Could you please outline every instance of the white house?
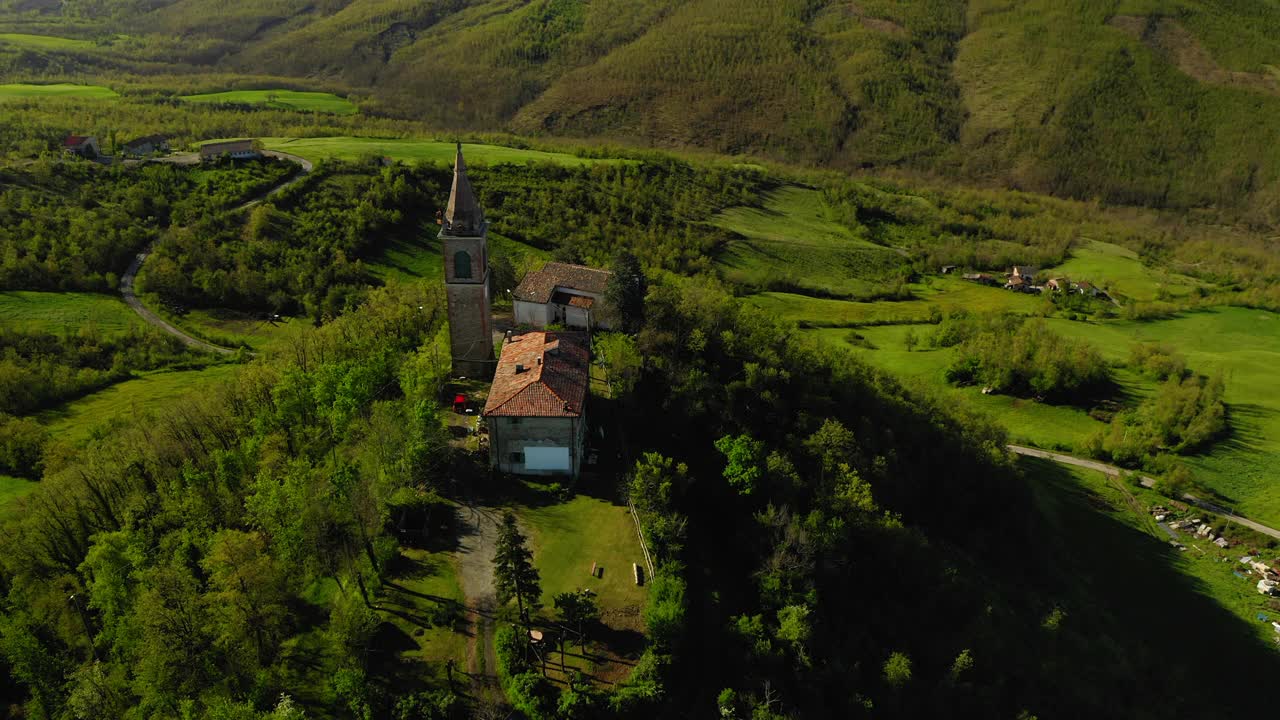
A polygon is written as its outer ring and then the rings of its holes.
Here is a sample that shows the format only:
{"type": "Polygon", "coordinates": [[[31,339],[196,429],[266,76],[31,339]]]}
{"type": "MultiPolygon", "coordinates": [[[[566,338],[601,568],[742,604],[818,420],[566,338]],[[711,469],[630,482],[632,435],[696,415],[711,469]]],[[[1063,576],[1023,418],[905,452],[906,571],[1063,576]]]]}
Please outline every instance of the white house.
{"type": "Polygon", "coordinates": [[[611,328],[615,319],[604,297],[611,273],[601,269],[549,261],[541,270],[529,273],[513,293],[514,319],[517,324],[540,328],[555,324],[577,329],[611,328]]]}

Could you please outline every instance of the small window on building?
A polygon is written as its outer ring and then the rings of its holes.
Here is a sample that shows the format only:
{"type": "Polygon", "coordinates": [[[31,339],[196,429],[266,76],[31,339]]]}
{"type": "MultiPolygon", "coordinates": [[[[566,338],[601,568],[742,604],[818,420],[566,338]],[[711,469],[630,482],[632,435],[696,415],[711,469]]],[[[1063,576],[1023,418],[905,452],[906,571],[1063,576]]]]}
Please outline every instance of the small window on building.
{"type": "Polygon", "coordinates": [[[510,453],[509,461],[514,464],[523,464],[524,458],[523,451],[516,451],[510,453]]]}
{"type": "Polygon", "coordinates": [[[472,279],[471,259],[470,255],[464,251],[457,251],[454,256],[454,274],[456,278],[465,279],[472,279]]]}

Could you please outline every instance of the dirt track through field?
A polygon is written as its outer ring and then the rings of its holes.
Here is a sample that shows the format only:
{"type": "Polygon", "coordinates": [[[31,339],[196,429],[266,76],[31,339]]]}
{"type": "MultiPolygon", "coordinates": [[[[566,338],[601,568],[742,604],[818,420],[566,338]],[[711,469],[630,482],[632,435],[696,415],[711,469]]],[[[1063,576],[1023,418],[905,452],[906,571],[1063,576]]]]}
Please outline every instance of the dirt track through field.
{"type": "MultiPolygon", "coordinates": [[[[1010,451],[1020,455],[1050,460],[1062,464],[1085,468],[1116,477],[1128,472],[1121,468],[1096,461],[1018,445],[1007,445],[1010,451]]],[[[1189,494],[1183,494],[1183,500],[1204,510],[1220,514],[1229,520],[1263,534],[1280,539],[1280,530],[1273,528],[1243,517],[1226,508],[1189,494]]],[[[1139,480],[1142,487],[1151,488],[1155,487],[1155,479],[1142,475],[1139,480]]]]}

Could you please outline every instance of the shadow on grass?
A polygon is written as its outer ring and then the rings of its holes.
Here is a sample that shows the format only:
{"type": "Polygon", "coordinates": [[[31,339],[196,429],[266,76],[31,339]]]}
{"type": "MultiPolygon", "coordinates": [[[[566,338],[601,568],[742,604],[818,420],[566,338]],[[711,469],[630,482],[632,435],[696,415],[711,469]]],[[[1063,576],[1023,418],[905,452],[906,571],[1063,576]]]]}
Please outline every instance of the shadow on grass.
{"type": "Polygon", "coordinates": [[[1244,717],[1273,711],[1267,695],[1248,691],[1280,673],[1280,654],[1261,639],[1260,633],[1213,598],[1208,584],[1178,568],[1178,553],[1164,541],[1129,526],[1120,519],[1125,511],[1110,504],[1103,493],[1066,469],[1047,461],[1024,459],[1044,513],[1046,556],[1052,553],[1061,587],[1057,589],[1068,608],[1082,660],[1091,658],[1090,662],[1076,664],[1068,683],[1077,692],[1093,695],[1100,708],[1120,697],[1128,699],[1129,707],[1115,707],[1117,717],[1151,716],[1154,707],[1167,717],[1244,717]],[[1137,679],[1118,694],[1117,682],[1122,678],[1137,679]]]}

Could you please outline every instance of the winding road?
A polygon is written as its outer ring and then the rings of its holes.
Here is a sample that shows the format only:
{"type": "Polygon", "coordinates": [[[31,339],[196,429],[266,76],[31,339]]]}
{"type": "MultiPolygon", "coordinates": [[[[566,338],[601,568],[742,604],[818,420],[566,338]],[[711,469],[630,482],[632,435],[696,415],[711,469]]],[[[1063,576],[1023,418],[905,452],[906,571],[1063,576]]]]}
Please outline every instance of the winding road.
{"type": "MultiPolygon", "coordinates": [[[[1016,454],[1049,460],[1061,464],[1084,468],[1100,472],[1112,476],[1119,476],[1128,472],[1121,468],[1096,461],[1024,446],[1009,444],[1007,449],[1016,454]]],[[[1185,493],[1181,499],[1204,510],[1222,515],[1231,521],[1263,534],[1280,539],[1280,530],[1273,528],[1243,517],[1228,509],[1185,493]]],[[[1153,488],[1156,480],[1147,476],[1139,476],[1142,487],[1153,488]]]]}
{"type": "MultiPolygon", "coordinates": [[[[134,289],[135,279],[154,247],[154,243],[136,255],[121,279],[120,290],[124,300],[144,321],[177,338],[189,347],[222,355],[233,355],[237,350],[216,345],[191,336],[163,319],[144,305],[137,296],[134,289]]],[[[231,212],[239,212],[257,205],[269,197],[302,180],[313,168],[312,162],[299,156],[275,151],[263,151],[263,155],[293,162],[299,165],[301,172],[272,188],[258,197],[234,208],[231,212]]],[[[155,161],[186,165],[193,164],[199,161],[199,155],[193,153],[166,157],[155,161]]]]}

